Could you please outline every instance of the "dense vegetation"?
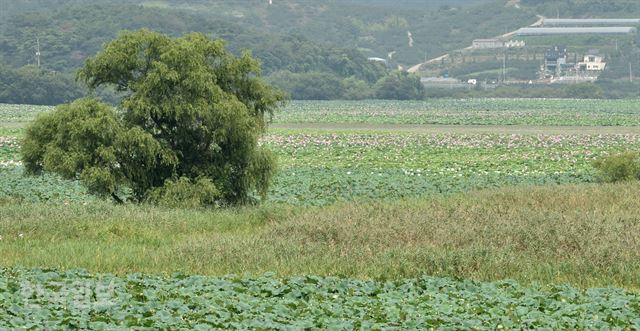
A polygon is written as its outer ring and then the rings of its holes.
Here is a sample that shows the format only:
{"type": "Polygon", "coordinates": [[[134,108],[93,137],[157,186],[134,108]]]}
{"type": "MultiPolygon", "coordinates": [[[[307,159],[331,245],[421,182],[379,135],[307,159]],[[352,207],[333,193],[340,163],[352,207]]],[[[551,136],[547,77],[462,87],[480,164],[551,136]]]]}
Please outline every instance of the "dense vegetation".
{"type": "Polygon", "coordinates": [[[68,102],[81,96],[83,93],[82,89],[76,84],[72,76],[68,74],[42,70],[33,65],[29,65],[16,69],[11,68],[0,64],[0,102],[18,104],[58,104],[68,102]]]}
{"type": "MultiPolygon", "coordinates": [[[[384,66],[367,61],[364,55],[356,50],[319,45],[297,35],[287,36],[258,32],[246,28],[227,19],[219,20],[187,11],[176,11],[130,5],[117,5],[106,3],[98,5],[59,6],[44,10],[13,15],[0,23],[0,49],[3,55],[0,62],[12,68],[35,64],[36,37],[40,40],[42,54],[40,76],[50,76],[57,72],[67,93],[78,91],[79,87],[69,82],[69,75],[82,65],[87,58],[95,54],[105,42],[115,37],[121,29],[134,30],[145,27],[175,36],[179,36],[191,31],[205,32],[214,38],[223,38],[232,52],[239,55],[243,49],[251,49],[260,62],[265,75],[280,71],[299,73],[322,72],[327,78],[319,84],[330,84],[336,81],[351,85],[352,81],[356,83],[355,88],[370,89],[372,85],[385,75],[387,70],[384,66]]],[[[15,102],[19,95],[31,90],[40,82],[27,76],[16,76],[7,83],[23,87],[18,94],[2,95],[0,102],[15,102]]],[[[39,104],[58,104],[62,100],[60,95],[45,98],[34,95],[30,99],[18,101],[39,104]]],[[[293,97],[304,98],[305,94],[292,93],[293,97]]],[[[280,86],[288,81],[282,78],[280,86]]],[[[324,100],[332,96],[323,96],[324,100]]],[[[295,92],[295,88],[288,91],[295,92]]]]}
{"type": "Polygon", "coordinates": [[[399,199],[389,202],[352,203],[310,208],[283,205],[221,210],[173,209],[134,205],[117,206],[104,202],[31,204],[3,203],[0,218],[1,249],[0,262],[3,266],[45,267],[65,269],[86,268],[93,272],[126,273],[141,272],[159,274],[178,271],[189,274],[217,275],[275,272],[278,276],[299,275],[338,276],[365,279],[399,279],[424,275],[491,281],[513,279],[524,284],[569,284],[580,287],[623,287],[636,290],[640,287],[640,244],[635,237],[640,227],[636,219],[640,202],[637,198],[638,182],[609,185],[596,184],[537,187],[502,188],[454,195],[433,195],[426,199],[399,199]]]}
{"type": "Polygon", "coordinates": [[[21,156],[29,173],[38,174],[43,171],[59,174],[68,179],[79,178],[94,193],[111,196],[117,201],[123,201],[117,194],[125,187],[131,189],[138,202],[151,196],[160,201],[168,199],[173,202],[186,198],[202,205],[218,203],[246,203],[254,191],[265,197],[276,164],[270,152],[258,143],[258,137],[265,132],[267,119],[282,102],[283,95],[261,80],[259,64],[248,53],[238,58],[225,51],[223,44],[196,32],[178,39],[145,30],[123,34],[109,43],[79,71],[78,77],[92,89],[102,86],[110,86],[125,95],[118,112],[110,106],[90,98],[59,106],[52,112],[41,115],[27,128],[21,156]]]}
{"type": "MultiPolygon", "coordinates": [[[[294,102],[275,118],[274,127],[260,141],[280,158],[280,168],[266,204],[256,207],[209,209],[128,204],[119,205],[91,196],[79,182],[47,174],[23,178],[20,154],[25,135],[24,125],[40,113],[53,114],[51,107],[1,105],[0,112],[0,264],[5,267],[0,273],[0,325],[10,327],[36,325],[103,328],[214,327],[242,328],[258,323],[280,328],[299,325],[348,328],[358,325],[388,327],[448,327],[509,328],[523,325],[554,328],[633,328],[638,322],[638,295],[611,286],[633,291],[640,287],[637,231],[638,183],[559,185],[555,183],[582,183],[600,179],[595,160],[629,150],[640,150],[638,101],[536,100],[442,100],[427,102],[294,102]]],[[[174,190],[185,184],[176,180],[174,190]]],[[[606,167],[617,169],[616,161],[606,167]]]]}
{"type": "MultiPolygon", "coordinates": [[[[291,1],[144,0],[133,6],[128,0],[105,0],[89,5],[84,0],[25,0],[0,3],[0,101],[52,104],[69,101],[88,92],[76,82],[87,84],[90,97],[55,107],[0,104],[0,329],[360,329],[601,329],[628,330],[640,328],[640,224],[638,220],[640,179],[640,83],[623,82],[630,64],[634,71],[640,34],[619,39],[582,37],[573,39],[574,57],[600,42],[611,67],[597,84],[528,87],[531,71],[548,43],[562,43],[562,38],[530,38],[531,49],[508,51],[507,75],[522,85],[440,91],[423,89],[418,77],[393,70],[466,45],[473,39],[501,34],[535,20],[535,14],[571,16],[640,16],[635,0],[499,1],[495,0],[413,1],[351,0],[291,1]],[[569,96],[574,99],[450,99],[398,101],[360,99],[422,99],[426,96],[569,96]],[[282,87],[295,98],[356,99],[361,101],[294,101],[273,113],[285,96],[266,83],[282,87]],[[124,34],[97,52],[122,29],[153,28],[124,34]],[[40,41],[42,64],[35,67],[34,40],[40,41]],[[632,97],[625,100],[584,100],[603,97],[632,97]],[[388,59],[371,63],[368,55],[388,59]]],[[[456,51],[424,73],[491,80],[502,73],[501,58],[490,51],[456,51]]]]}
{"type": "MultiPolygon", "coordinates": [[[[451,193],[507,185],[533,185],[555,183],[579,183],[597,181],[598,177],[592,163],[596,158],[629,150],[640,150],[640,131],[633,127],[640,125],[640,116],[635,112],[638,102],[633,100],[608,101],[574,100],[522,100],[447,100],[394,102],[384,101],[352,102],[293,102],[275,116],[273,127],[260,141],[278,157],[279,170],[268,193],[268,203],[282,203],[298,205],[325,205],[340,201],[394,199],[441,193],[451,193]]],[[[0,171],[0,178],[5,189],[0,194],[0,199],[28,201],[89,201],[86,191],[79,190],[76,182],[63,183],[55,176],[39,178],[40,186],[31,185],[37,180],[16,176],[19,170],[0,171]]],[[[22,107],[5,105],[0,110],[7,126],[20,127],[41,111],[48,111],[52,108],[22,107]]],[[[22,131],[7,132],[4,146],[0,148],[0,161],[19,166],[19,137],[22,131]]],[[[129,197],[125,192],[120,192],[123,199],[129,197]]]]}
{"type": "Polygon", "coordinates": [[[125,277],[98,274],[94,275],[81,271],[55,272],[47,270],[9,270],[0,270],[0,293],[5,299],[0,305],[0,327],[13,328],[45,327],[49,329],[63,328],[125,330],[189,329],[195,330],[255,328],[269,330],[314,329],[340,330],[369,329],[490,328],[499,329],[523,328],[586,329],[629,328],[640,326],[640,297],[632,293],[614,289],[581,290],[566,286],[525,288],[513,282],[482,283],[427,277],[390,282],[353,280],[307,276],[276,279],[269,275],[258,277],[230,277],[220,278],[189,276],[177,274],[170,277],[155,277],[136,274],[125,277]],[[3,305],[12,301],[13,306],[3,305]]]}
{"type": "MultiPolygon", "coordinates": [[[[549,3],[522,3],[519,9],[496,1],[467,1],[466,5],[434,3],[429,6],[416,6],[416,2],[408,1],[391,6],[350,1],[313,2],[299,7],[294,1],[280,0],[270,6],[264,1],[251,6],[239,6],[237,2],[187,1],[147,1],[138,6],[122,0],[102,0],[96,5],[74,0],[41,1],[31,0],[4,4],[0,26],[0,64],[13,72],[33,72],[5,75],[2,84],[14,86],[9,93],[0,94],[0,102],[28,102],[34,104],[55,104],[72,99],[80,89],[72,81],[74,71],[99,50],[102,44],[113,38],[123,29],[135,30],[144,27],[176,36],[196,30],[226,40],[228,49],[238,55],[242,49],[250,49],[261,62],[265,76],[297,99],[358,99],[396,96],[393,91],[379,90],[388,69],[383,65],[366,61],[371,56],[387,59],[392,70],[399,64],[405,67],[468,45],[474,38],[484,38],[510,31],[535,20],[535,13],[557,8],[549,3]],[[33,69],[18,69],[35,63],[36,40],[40,40],[42,68],[35,75],[33,69]],[[414,43],[410,48],[407,32],[411,32],[414,43]],[[49,81],[54,74],[58,82],[49,81]],[[55,95],[44,91],[56,90],[55,95]]],[[[626,16],[640,13],[632,2],[603,8],[589,4],[567,1],[559,5],[564,10],[586,16],[619,15],[624,11],[626,16]]],[[[635,63],[637,50],[627,50],[622,42],[618,54],[613,54],[607,80],[628,76],[628,61],[635,63]]],[[[491,78],[501,63],[489,61],[491,68],[471,71],[472,62],[468,62],[460,68],[462,78],[491,78]]],[[[509,72],[512,78],[528,79],[535,75],[534,62],[513,63],[515,70],[509,72]]],[[[526,92],[512,88],[499,91],[477,91],[465,95],[528,96],[526,92]]],[[[539,89],[530,95],[560,96],[551,89],[539,89]]],[[[107,92],[108,101],[118,101],[107,92]]],[[[429,96],[442,96],[441,92],[432,92],[429,96]]],[[[451,67],[452,73],[459,67],[451,67]]]]}

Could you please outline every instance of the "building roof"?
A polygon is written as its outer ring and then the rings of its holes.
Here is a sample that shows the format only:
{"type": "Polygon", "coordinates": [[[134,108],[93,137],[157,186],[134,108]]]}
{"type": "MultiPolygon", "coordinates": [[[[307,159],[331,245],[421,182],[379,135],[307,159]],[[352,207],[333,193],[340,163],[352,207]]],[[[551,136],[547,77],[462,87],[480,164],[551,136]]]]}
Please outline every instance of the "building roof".
{"type": "Polygon", "coordinates": [[[551,35],[574,34],[627,34],[635,32],[637,28],[631,27],[555,27],[551,28],[522,28],[516,31],[516,35],[522,36],[543,35],[551,35]]]}
{"type": "Polygon", "coordinates": [[[501,42],[501,40],[493,38],[494,39],[476,39],[472,41],[474,42],[501,42]]]}
{"type": "Polygon", "coordinates": [[[559,26],[584,25],[599,25],[603,24],[614,25],[631,25],[640,24],[640,18],[634,19],[601,19],[603,18],[595,19],[551,19],[547,18],[543,20],[544,25],[559,26]]]}
{"type": "Polygon", "coordinates": [[[457,79],[453,78],[435,77],[422,77],[421,80],[421,82],[425,82],[444,83],[460,83],[461,81],[457,79]]]}

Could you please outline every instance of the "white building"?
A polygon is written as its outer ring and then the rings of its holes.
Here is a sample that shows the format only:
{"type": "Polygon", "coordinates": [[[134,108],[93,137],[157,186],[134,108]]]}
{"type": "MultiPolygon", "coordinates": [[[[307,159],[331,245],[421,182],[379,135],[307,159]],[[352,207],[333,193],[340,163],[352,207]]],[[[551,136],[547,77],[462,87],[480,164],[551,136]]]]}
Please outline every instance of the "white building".
{"type": "Polygon", "coordinates": [[[583,71],[603,71],[606,66],[606,62],[604,62],[604,58],[600,56],[594,55],[585,55],[582,61],[576,64],[576,69],[583,71]]]}
{"type": "Polygon", "coordinates": [[[521,48],[525,47],[526,44],[525,41],[521,40],[522,41],[515,40],[511,40],[504,43],[504,47],[509,48],[521,48]]]}
{"type": "Polygon", "coordinates": [[[500,40],[496,39],[477,39],[472,41],[472,47],[475,49],[486,49],[503,48],[504,46],[504,42],[500,40]]]}

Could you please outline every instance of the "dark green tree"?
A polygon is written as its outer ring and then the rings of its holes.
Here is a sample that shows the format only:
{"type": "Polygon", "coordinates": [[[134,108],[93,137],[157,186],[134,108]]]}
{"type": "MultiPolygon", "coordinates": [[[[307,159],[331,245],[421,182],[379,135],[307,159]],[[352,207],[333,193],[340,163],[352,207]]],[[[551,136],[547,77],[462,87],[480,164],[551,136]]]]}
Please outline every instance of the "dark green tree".
{"type": "Polygon", "coordinates": [[[376,84],[376,97],[380,99],[412,100],[410,99],[420,100],[425,97],[425,90],[420,80],[419,76],[404,72],[396,71],[387,76],[380,79],[376,84]]]}
{"type": "MultiPolygon", "coordinates": [[[[58,107],[56,111],[38,118],[27,131],[23,151],[26,168],[31,173],[46,170],[58,173],[68,178],[79,178],[96,193],[115,195],[122,186],[130,187],[139,201],[153,194],[154,200],[163,200],[161,196],[185,187],[185,180],[194,185],[194,189],[206,186],[208,194],[219,194],[220,200],[229,203],[246,203],[254,190],[264,198],[275,167],[273,154],[258,144],[258,137],[265,132],[268,119],[283,101],[283,94],[261,81],[259,63],[246,52],[238,58],[226,51],[222,41],[209,39],[201,33],[193,33],[181,38],[173,38],[146,30],[126,32],[108,44],[78,72],[78,78],[91,89],[109,85],[125,95],[117,111],[93,99],[84,99],[58,107]],[[162,189],[165,184],[171,185],[171,189],[162,189]]],[[[210,196],[199,200],[212,201],[210,196]]]]}

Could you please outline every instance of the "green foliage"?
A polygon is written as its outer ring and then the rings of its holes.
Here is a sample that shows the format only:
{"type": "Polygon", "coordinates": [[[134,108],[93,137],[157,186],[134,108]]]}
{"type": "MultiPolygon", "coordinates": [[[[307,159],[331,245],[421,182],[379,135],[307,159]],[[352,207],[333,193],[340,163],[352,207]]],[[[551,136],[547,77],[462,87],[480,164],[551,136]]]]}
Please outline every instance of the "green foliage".
{"type": "MultiPolygon", "coordinates": [[[[563,183],[581,183],[594,181],[596,173],[592,163],[596,158],[629,150],[640,150],[638,130],[632,127],[640,125],[640,117],[636,110],[639,101],[631,100],[604,101],[600,100],[473,99],[465,100],[322,102],[301,101],[292,102],[274,117],[277,125],[296,129],[272,129],[259,140],[267,149],[256,150],[255,158],[271,158],[270,149],[278,160],[278,174],[263,169],[248,177],[267,176],[254,183],[273,181],[268,190],[269,202],[299,205],[328,205],[339,201],[393,199],[435,194],[458,192],[509,185],[539,185],[563,183]],[[481,125],[474,127],[414,126],[416,124],[481,125]],[[300,126],[325,128],[320,130],[299,129],[300,126]]],[[[50,108],[6,105],[0,113],[26,122],[40,111],[48,113],[50,108]]],[[[19,139],[7,138],[5,147],[0,149],[0,157],[10,166],[19,161],[19,139]]],[[[146,179],[147,173],[142,169],[137,176],[146,179]]],[[[256,186],[256,194],[265,193],[256,186]]],[[[251,169],[260,169],[256,163],[251,169]]],[[[131,164],[145,163],[137,160],[131,164]]],[[[273,164],[265,161],[259,164],[273,164]]]]}
{"type": "Polygon", "coordinates": [[[322,100],[341,99],[343,95],[343,91],[342,82],[339,77],[328,73],[315,72],[305,73],[294,73],[287,71],[280,71],[269,76],[269,81],[288,93],[293,99],[308,100],[322,100]]]}
{"type": "Polygon", "coordinates": [[[54,109],[53,107],[45,106],[38,106],[27,104],[17,105],[19,104],[0,104],[0,119],[2,124],[0,127],[5,127],[8,125],[17,125],[21,126],[28,122],[33,121],[38,114],[48,112],[54,109]]]}
{"type": "MultiPolygon", "coordinates": [[[[82,66],[85,60],[99,51],[104,43],[115,37],[123,29],[133,30],[147,28],[175,36],[195,31],[203,32],[215,38],[221,38],[228,42],[228,49],[238,56],[244,49],[251,49],[255,58],[259,59],[266,75],[283,70],[299,73],[308,72],[321,72],[343,78],[353,76],[368,82],[374,82],[385,74],[385,68],[368,61],[362,53],[352,47],[339,47],[317,43],[297,34],[283,34],[265,31],[261,28],[239,24],[228,15],[215,15],[205,14],[201,11],[179,10],[135,5],[118,0],[103,0],[98,4],[89,4],[72,0],[66,0],[29,6],[29,12],[16,9],[14,15],[8,15],[5,21],[0,21],[0,49],[3,55],[0,62],[14,68],[33,63],[34,36],[39,37],[42,49],[42,67],[64,73],[57,76],[67,78],[68,73],[82,66]]],[[[29,95],[29,89],[23,89],[18,95],[29,95]]],[[[70,91],[58,91],[59,95],[69,94],[70,91]]],[[[215,7],[219,4],[208,4],[205,8],[215,7]]]]}
{"type": "MultiPolygon", "coordinates": [[[[91,99],[81,99],[71,104],[59,106],[56,111],[39,115],[27,129],[22,148],[22,158],[28,173],[35,174],[43,170],[58,173],[67,179],[74,179],[79,175],[88,179],[93,175],[99,176],[98,167],[115,168],[116,160],[113,154],[113,142],[123,129],[112,108],[91,99]]],[[[109,194],[115,190],[115,178],[95,178],[95,184],[100,181],[104,183],[113,182],[112,186],[103,188],[95,187],[97,191],[104,191],[109,194]]]]}
{"type": "Polygon", "coordinates": [[[364,200],[390,200],[434,194],[448,194],[495,187],[518,185],[541,185],[590,182],[594,180],[593,160],[600,156],[630,148],[640,150],[640,136],[633,134],[626,135],[604,134],[600,131],[590,134],[542,134],[538,131],[517,134],[518,129],[496,134],[469,131],[453,132],[443,129],[433,133],[389,132],[340,132],[336,133],[316,132],[285,132],[267,135],[265,143],[280,156],[281,170],[275,178],[269,201],[300,205],[326,205],[341,201],[364,200]]]}
{"type": "MultiPolygon", "coordinates": [[[[76,0],[30,0],[7,5],[0,18],[0,63],[7,65],[11,71],[34,71],[20,68],[34,64],[33,50],[35,39],[39,38],[42,48],[42,73],[0,74],[0,82],[9,79],[18,83],[15,88],[5,88],[4,99],[0,87],[0,101],[56,104],[76,98],[79,90],[68,74],[82,66],[85,60],[100,50],[102,45],[116,36],[123,29],[134,30],[146,27],[175,36],[197,31],[226,40],[228,49],[236,55],[249,48],[261,63],[266,77],[298,99],[361,99],[375,97],[376,91],[370,87],[387,74],[384,67],[366,60],[369,56],[386,58],[393,52],[390,67],[401,65],[405,68],[456,49],[467,47],[474,39],[503,34],[535,21],[537,14],[551,10],[554,17],[557,8],[567,16],[639,16],[640,8],[628,0],[611,4],[591,0],[586,2],[566,1],[557,5],[548,3],[507,6],[501,1],[464,1],[474,7],[462,7],[460,2],[429,1],[429,3],[371,4],[360,1],[334,1],[301,5],[291,0],[281,0],[270,6],[265,2],[247,6],[242,2],[185,0],[144,1],[138,6],[123,0],[101,0],[99,4],[89,4],[76,0]],[[414,47],[408,45],[407,30],[413,34],[414,47]]],[[[628,63],[632,64],[633,72],[640,72],[636,34],[633,38],[619,37],[620,50],[614,52],[614,39],[596,37],[546,38],[540,43],[527,40],[528,45],[543,45],[535,51],[539,54],[549,45],[564,44],[579,52],[598,47],[607,58],[608,68],[602,77],[611,80],[628,78],[628,63]]],[[[576,93],[564,93],[564,87],[545,87],[536,88],[510,87],[480,91],[430,91],[430,95],[453,97],[570,97],[576,93]]],[[[447,65],[438,69],[453,72],[463,71],[461,78],[495,79],[501,71],[502,63],[497,60],[485,65],[465,61],[464,66],[479,67],[474,71],[447,65]]],[[[538,61],[512,59],[508,55],[509,77],[524,80],[533,78],[538,61]]],[[[630,90],[626,85],[616,84],[614,88],[603,87],[604,97],[633,97],[638,95],[638,88],[630,90]]],[[[118,101],[108,92],[109,101],[118,101]]]]}
{"type": "Polygon", "coordinates": [[[523,22],[535,22],[535,12],[512,6],[505,6],[502,1],[476,1],[476,6],[460,7],[459,2],[447,1],[448,6],[437,7],[442,1],[412,1],[413,4],[389,2],[384,5],[377,5],[362,1],[339,1],[307,2],[303,7],[295,0],[281,0],[268,7],[267,3],[250,6],[240,5],[236,2],[194,1],[171,0],[164,2],[167,8],[179,8],[207,14],[218,20],[227,20],[233,15],[235,21],[253,29],[270,33],[298,35],[321,45],[343,48],[359,48],[365,55],[386,58],[388,53],[394,51],[393,59],[404,65],[413,65],[424,60],[425,54],[430,58],[438,56],[451,50],[468,46],[473,39],[497,35],[522,27],[523,22]],[[413,48],[408,44],[407,31],[412,33],[414,40],[413,48]]]}
{"type": "MultiPolygon", "coordinates": [[[[480,81],[499,81],[502,74],[503,66],[502,58],[491,61],[473,62],[467,61],[463,64],[448,68],[450,76],[458,78],[465,81],[469,79],[476,79],[480,81]]],[[[515,59],[509,59],[507,63],[507,73],[508,79],[525,80],[534,80],[538,78],[537,72],[538,72],[540,65],[539,61],[530,61],[515,59]]]]}
{"type": "Polygon", "coordinates": [[[301,100],[353,100],[374,99],[375,86],[365,81],[352,76],[343,79],[339,76],[328,73],[318,72],[296,73],[288,71],[278,71],[267,77],[268,81],[285,91],[294,99],[301,100]]]}
{"type": "Polygon", "coordinates": [[[594,161],[593,165],[599,172],[599,176],[602,181],[609,182],[616,182],[640,179],[640,154],[637,152],[627,152],[609,156],[594,161]]]}
{"type": "Polygon", "coordinates": [[[216,188],[211,179],[202,177],[194,180],[184,177],[182,177],[177,180],[167,180],[163,186],[155,189],[149,193],[146,200],[151,203],[172,208],[196,208],[204,206],[213,206],[221,200],[222,196],[220,191],[216,188]]]}
{"type": "Polygon", "coordinates": [[[83,185],[78,181],[74,181],[66,180],[54,174],[44,174],[36,176],[22,176],[23,171],[22,167],[0,167],[0,203],[56,203],[58,204],[68,202],[87,202],[97,200],[95,196],[91,195],[83,185]]]}
{"type": "Polygon", "coordinates": [[[0,215],[0,266],[86,268],[96,272],[123,274],[135,272],[166,274],[176,271],[199,275],[258,274],[271,271],[283,276],[308,274],[319,275],[339,275],[361,279],[398,280],[426,275],[493,281],[512,278],[524,284],[555,284],[568,283],[582,288],[615,286],[636,289],[640,287],[640,243],[637,239],[640,223],[636,221],[640,203],[637,197],[640,181],[614,184],[508,187],[450,195],[435,194],[419,199],[396,199],[392,201],[349,202],[319,207],[305,207],[285,205],[216,209],[171,209],[139,204],[117,205],[102,201],[82,203],[4,203],[0,215]]]}
{"type": "Polygon", "coordinates": [[[168,167],[175,166],[175,160],[170,150],[162,146],[147,133],[136,127],[126,129],[121,120],[112,107],[92,99],[80,99],[70,104],[58,106],[54,112],[40,114],[27,129],[21,151],[27,173],[34,174],[44,171],[58,174],[67,179],[81,179],[91,192],[101,195],[113,195],[124,185],[132,187],[139,198],[159,180],[154,170],[158,167],[168,167]]]}
{"type": "Polygon", "coordinates": [[[67,178],[80,178],[93,192],[112,195],[123,186],[130,186],[140,201],[149,191],[162,186],[168,180],[184,177],[191,179],[206,177],[220,190],[222,198],[231,204],[247,202],[251,191],[266,192],[273,169],[273,159],[258,146],[257,139],[266,129],[266,119],[282,101],[282,95],[264,83],[260,78],[259,64],[248,53],[238,58],[225,51],[221,41],[213,41],[198,33],[175,39],[145,30],[123,33],[119,38],[106,45],[104,51],[88,61],[77,76],[91,88],[110,86],[125,94],[120,113],[93,99],[84,99],[60,107],[52,113],[42,115],[27,129],[23,152],[23,160],[28,171],[34,173],[43,170],[58,173],[67,178]]]}
{"type": "Polygon", "coordinates": [[[409,74],[405,72],[396,71],[378,81],[375,88],[376,97],[380,99],[395,100],[419,100],[423,99],[425,95],[425,91],[424,87],[420,81],[420,76],[409,74]]]}
{"type": "Polygon", "coordinates": [[[0,305],[0,327],[11,329],[25,327],[96,329],[126,330],[187,329],[203,330],[212,329],[316,329],[339,330],[364,329],[420,329],[443,328],[488,329],[513,329],[525,326],[540,329],[593,329],[636,328],[640,326],[639,313],[640,298],[637,294],[616,288],[580,290],[569,286],[524,287],[513,281],[489,283],[426,276],[393,282],[347,279],[332,277],[304,276],[279,279],[270,274],[258,277],[243,276],[208,277],[179,274],[163,277],[134,274],[119,277],[105,274],[91,274],[83,270],[58,271],[47,270],[1,269],[0,274],[0,294],[5,298],[0,305]]]}
{"type": "Polygon", "coordinates": [[[596,99],[603,98],[604,93],[601,87],[595,84],[587,83],[583,83],[579,84],[572,84],[565,88],[566,93],[570,98],[581,99],[596,99]]]}
{"type": "Polygon", "coordinates": [[[0,64],[0,103],[28,104],[43,105],[56,105],[61,103],[68,102],[81,96],[83,91],[75,82],[70,75],[62,73],[50,72],[40,69],[35,66],[25,66],[17,69],[13,69],[0,64]]]}
{"type": "Polygon", "coordinates": [[[427,98],[457,98],[461,99],[472,98],[528,98],[532,99],[545,98],[556,98],[573,99],[577,98],[588,99],[637,99],[640,92],[640,83],[631,83],[623,81],[611,81],[607,80],[594,83],[564,84],[550,85],[533,85],[523,84],[505,85],[484,89],[480,87],[473,89],[428,88],[426,92],[427,98]]]}

